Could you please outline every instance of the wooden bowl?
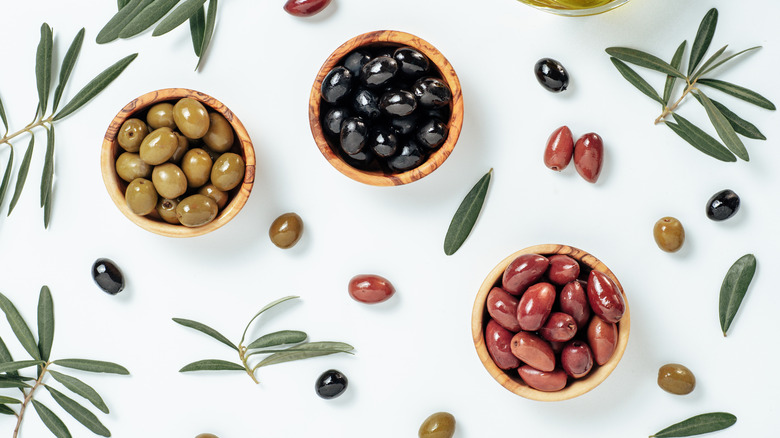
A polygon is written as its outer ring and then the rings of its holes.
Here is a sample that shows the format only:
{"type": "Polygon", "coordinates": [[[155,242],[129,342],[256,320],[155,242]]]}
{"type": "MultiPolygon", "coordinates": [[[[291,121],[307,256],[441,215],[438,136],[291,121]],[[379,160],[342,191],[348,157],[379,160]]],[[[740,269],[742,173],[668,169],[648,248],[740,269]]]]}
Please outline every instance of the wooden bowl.
{"type": "Polygon", "coordinates": [[[254,180],[256,162],[252,142],[243,124],[224,104],[210,96],[197,91],[181,88],[168,88],[147,93],[130,102],[114,117],[105,134],[101,152],[101,169],[104,182],[110,196],[121,212],[138,226],[157,234],[170,237],[190,237],[202,235],[218,229],[235,217],[248,200],[254,180]],[[147,108],[157,103],[169,101],[173,103],[177,100],[186,97],[197,99],[208,109],[222,114],[233,128],[236,137],[233,147],[230,151],[241,155],[245,163],[246,169],[242,184],[230,191],[228,203],[219,212],[216,218],[207,224],[199,227],[190,227],[170,224],[157,217],[156,212],[145,216],[137,215],[130,210],[125,200],[125,192],[128,184],[117,175],[115,164],[117,157],[124,151],[117,142],[117,135],[122,125],[127,119],[144,112],[147,108]]]}
{"type": "Polygon", "coordinates": [[[482,284],[477,294],[472,313],[472,334],[475,347],[482,363],[494,379],[511,392],[529,399],[541,401],[558,401],[570,399],[586,393],[603,382],[615,368],[622,357],[627,345],[630,329],[630,314],[625,293],[616,276],[599,260],[587,252],[569,246],[546,244],[533,246],[519,251],[506,258],[490,272],[482,284]],[[537,254],[548,256],[559,254],[567,255],[578,261],[581,267],[581,278],[592,270],[603,272],[614,281],[626,301],[625,313],[618,323],[618,340],[615,351],[609,361],[599,367],[596,363],[588,375],[579,379],[571,379],[562,390],[551,392],[540,391],[530,387],[522,381],[515,370],[501,370],[493,361],[486,347],[484,330],[490,318],[486,308],[487,295],[494,286],[500,285],[504,271],[514,259],[523,254],[537,254]]]}
{"type": "Polygon", "coordinates": [[[457,142],[463,122],[463,103],[460,84],[457,75],[449,62],[435,47],[418,37],[404,32],[384,30],[366,33],[353,38],[343,44],[331,54],[320,69],[311,90],[309,105],[309,117],[312,134],[321,153],[338,171],[355,180],[366,184],[378,186],[390,186],[406,184],[417,180],[429,174],[439,167],[451,153],[457,142]],[[322,130],[320,120],[321,86],[326,75],[333,68],[347,55],[355,49],[370,45],[392,45],[412,47],[427,56],[451,90],[452,96],[450,107],[449,133],[445,142],[418,167],[402,173],[384,173],[380,171],[365,171],[352,167],[333,151],[322,130]]]}

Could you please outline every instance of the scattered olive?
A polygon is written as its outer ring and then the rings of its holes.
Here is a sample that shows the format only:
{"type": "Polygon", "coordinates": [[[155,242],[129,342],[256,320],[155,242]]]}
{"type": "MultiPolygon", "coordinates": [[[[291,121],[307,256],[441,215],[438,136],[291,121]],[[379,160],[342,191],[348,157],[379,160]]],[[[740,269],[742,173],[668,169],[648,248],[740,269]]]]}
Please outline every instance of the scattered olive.
{"type": "Polygon", "coordinates": [[[128,184],[125,194],[126,203],[129,209],[134,213],[140,215],[145,215],[151,213],[156,207],[158,195],[152,182],[147,179],[141,178],[136,178],[128,184]]]}
{"type": "Polygon", "coordinates": [[[173,104],[165,102],[153,105],[148,112],[146,118],[148,125],[153,129],[157,129],[163,127],[171,128],[172,129],[176,127],[173,114],[173,104]]]}
{"type": "Polygon", "coordinates": [[[333,69],[326,75],[322,83],[321,90],[322,96],[325,101],[331,103],[335,103],[350,92],[353,81],[353,75],[349,70],[342,66],[333,69]]]}
{"type": "Polygon", "coordinates": [[[418,434],[418,438],[451,438],[454,436],[456,423],[454,416],[447,412],[438,412],[431,415],[423,421],[419,429],[418,434]]]}
{"type": "Polygon", "coordinates": [[[129,152],[138,152],[138,151],[143,140],[149,132],[146,123],[136,118],[130,118],[123,123],[117,136],[117,141],[122,148],[129,152]]]}
{"type": "Polygon", "coordinates": [[[328,6],[331,0],[287,0],[284,6],[284,10],[293,16],[306,17],[314,15],[318,13],[328,6]]]}
{"type": "Polygon", "coordinates": [[[297,213],[285,213],[274,220],[271,225],[269,231],[269,236],[272,242],[279,248],[286,249],[293,247],[300,239],[303,233],[304,227],[303,221],[297,213]]]}
{"type": "Polygon", "coordinates": [[[543,58],[536,63],[534,70],[537,79],[542,86],[549,91],[554,92],[560,92],[567,89],[569,81],[569,75],[563,66],[556,60],[549,58],[543,58]]]}
{"type": "Polygon", "coordinates": [[[101,289],[107,293],[115,295],[123,290],[125,286],[125,282],[123,274],[116,264],[112,260],[105,258],[99,258],[92,264],[92,278],[101,289]]]}
{"type": "Polygon", "coordinates": [[[210,433],[203,433],[198,435],[194,438],[219,438],[215,435],[210,433]]]}
{"type": "Polygon", "coordinates": [[[574,146],[573,159],[576,171],[587,181],[591,183],[596,183],[600,175],[602,168],[604,152],[602,139],[598,134],[592,133],[587,133],[578,139],[574,146]]]}
{"type": "Polygon", "coordinates": [[[738,212],[740,205],[740,199],[738,195],[730,189],[726,189],[714,194],[709,200],[706,207],[706,214],[709,219],[716,221],[722,221],[730,218],[738,212]]]}
{"type": "Polygon", "coordinates": [[[315,384],[315,388],[317,395],[324,399],[331,399],[341,396],[347,388],[348,384],[348,380],[344,374],[337,370],[331,369],[332,370],[325,371],[317,380],[315,384]]]}
{"type": "Polygon", "coordinates": [[[554,131],[548,139],[544,154],[544,162],[547,167],[556,171],[561,171],[567,167],[572,158],[574,148],[574,144],[572,134],[570,130],[567,126],[562,126],[554,131]]]}
{"type": "Polygon", "coordinates": [[[695,377],[691,371],[685,366],[678,364],[667,364],[660,367],[657,380],[660,387],[667,392],[677,395],[685,395],[691,393],[695,387],[695,377]]]}
{"type": "Polygon", "coordinates": [[[666,252],[677,252],[682,246],[685,239],[685,234],[684,229],[679,220],[673,217],[664,217],[656,222],[654,226],[653,232],[655,240],[659,248],[666,252]]]}
{"type": "Polygon", "coordinates": [[[348,285],[348,291],[351,297],[357,301],[369,304],[376,304],[387,300],[396,293],[394,286],[385,278],[378,275],[356,275],[350,281],[348,285]]]}

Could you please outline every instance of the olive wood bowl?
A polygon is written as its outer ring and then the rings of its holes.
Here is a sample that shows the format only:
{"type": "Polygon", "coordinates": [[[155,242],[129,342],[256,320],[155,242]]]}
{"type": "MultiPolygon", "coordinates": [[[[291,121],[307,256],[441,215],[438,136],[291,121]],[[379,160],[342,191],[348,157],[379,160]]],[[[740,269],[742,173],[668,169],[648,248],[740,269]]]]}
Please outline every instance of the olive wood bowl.
{"type": "Polygon", "coordinates": [[[151,232],[168,237],[192,237],[206,234],[221,227],[234,218],[246,203],[253,187],[256,163],[254,149],[250,138],[243,124],[223,103],[204,93],[184,88],[168,88],[147,93],[131,101],[114,117],[105,134],[101,151],[101,170],[105,186],[111,198],[122,213],[135,224],[151,232]],[[117,175],[115,164],[116,158],[124,151],[117,142],[117,135],[123,123],[128,119],[157,103],[176,100],[187,97],[201,101],[207,109],[220,113],[231,125],[236,136],[233,147],[230,151],[242,155],[246,168],[243,183],[229,192],[229,201],[213,221],[199,227],[192,227],[170,224],[157,217],[155,212],[145,216],[136,215],[128,207],[125,198],[125,192],[128,184],[117,175]]]}
{"type": "Polygon", "coordinates": [[[480,287],[475,300],[471,318],[473,339],[480,361],[494,379],[511,392],[526,398],[539,401],[561,401],[579,396],[591,390],[604,381],[615,368],[622,357],[627,345],[630,329],[630,313],[625,293],[616,276],[599,260],[587,252],[570,246],[551,244],[544,244],[525,248],[507,257],[490,272],[480,287]],[[524,383],[515,370],[502,370],[493,361],[486,347],[484,330],[490,317],[487,311],[486,304],[488,294],[493,287],[500,284],[504,271],[515,258],[525,254],[539,254],[547,257],[556,254],[568,255],[579,262],[583,271],[597,270],[609,276],[616,284],[626,302],[625,312],[618,324],[618,340],[614,353],[608,362],[600,366],[596,364],[588,375],[579,379],[571,379],[562,390],[551,392],[537,390],[524,383]]]}
{"type": "Polygon", "coordinates": [[[457,142],[463,122],[463,102],[460,84],[454,69],[444,56],[432,45],[419,37],[399,31],[384,30],[361,34],[345,42],[330,55],[320,69],[311,90],[309,105],[309,118],[311,130],[315,141],[321,153],[337,170],[354,180],[370,185],[385,186],[403,185],[420,179],[437,169],[450,155],[457,142]],[[427,56],[451,90],[452,98],[450,105],[451,116],[448,125],[449,132],[446,141],[418,167],[402,173],[385,173],[381,171],[365,171],[352,167],[333,151],[323,132],[320,120],[321,86],[326,75],[333,68],[347,55],[357,48],[370,45],[388,45],[386,44],[412,47],[427,56]]]}

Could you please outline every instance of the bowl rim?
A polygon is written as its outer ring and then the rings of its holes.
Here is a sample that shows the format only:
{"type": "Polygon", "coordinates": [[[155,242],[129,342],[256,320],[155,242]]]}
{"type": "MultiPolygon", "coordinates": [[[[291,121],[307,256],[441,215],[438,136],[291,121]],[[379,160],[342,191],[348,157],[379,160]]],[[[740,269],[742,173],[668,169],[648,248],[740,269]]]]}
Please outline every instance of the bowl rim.
{"type": "Polygon", "coordinates": [[[390,30],[380,30],[360,34],[341,44],[326,60],[318,72],[311,90],[309,102],[309,119],[311,132],[320,151],[330,164],[343,174],[354,180],[370,185],[381,186],[391,186],[407,184],[423,178],[442,165],[451,153],[459,137],[463,122],[463,101],[460,83],[453,67],[440,51],[420,37],[402,31],[390,30]],[[448,124],[449,132],[446,140],[422,165],[408,171],[396,174],[389,174],[359,170],[351,166],[332,150],[323,133],[320,121],[321,85],[326,75],[345,56],[360,46],[383,43],[397,44],[412,47],[426,55],[436,67],[451,90],[451,116],[448,124]]]}
{"type": "Polygon", "coordinates": [[[615,275],[605,264],[592,255],[578,248],[559,244],[541,244],[522,249],[508,256],[492,269],[483,282],[476,296],[471,316],[473,341],[480,360],[491,376],[509,391],[528,399],[540,401],[558,401],[567,400],[584,394],[596,387],[606,379],[616,367],[625,352],[630,332],[630,314],[628,301],[624,289],[615,275]],[[484,334],[487,295],[512,261],[519,256],[526,254],[537,254],[548,256],[559,254],[567,255],[590,268],[604,273],[614,281],[625,301],[625,312],[618,324],[618,340],[615,351],[609,361],[600,366],[594,364],[594,369],[584,378],[571,381],[562,390],[553,392],[540,391],[528,386],[517,376],[511,376],[508,372],[501,369],[494,363],[485,345],[484,334]]]}
{"type": "Polygon", "coordinates": [[[221,102],[205,93],[185,88],[165,88],[146,93],[134,99],[124,106],[111,121],[104,136],[100,157],[103,180],[110,197],[119,210],[135,224],[146,230],[159,235],[179,238],[200,236],[220,228],[236,216],[246,203],[253,187],[256,163],[255,153],[252,142],[245,127],[235,114],[221,102]],[[117,175],[115,164],[116,158],[124,150],[119,146],[116,137],[123,123],[137,113],[155,104],[187,97],[194,98],[226,118],[234,130],[239,143],[242,157],[246,168],[243,181],[230,201],[219,213],[217,217],[207,224],[199,227],[188,227],[169,223],[133,213],[126,204],[124,192],[119,188],[128,184],[117,175]]]}

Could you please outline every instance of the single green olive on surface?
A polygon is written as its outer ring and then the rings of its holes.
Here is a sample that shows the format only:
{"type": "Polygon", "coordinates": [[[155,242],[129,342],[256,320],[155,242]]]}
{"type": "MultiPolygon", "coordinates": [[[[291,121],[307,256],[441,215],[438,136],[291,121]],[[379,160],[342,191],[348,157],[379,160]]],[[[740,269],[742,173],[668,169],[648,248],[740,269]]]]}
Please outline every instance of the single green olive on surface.
{"type": "Polygon", "coordinates": [[[204,150],[199,148],[195,148],[188,151],[183,157],[181,163],[181,168],[186,176],[189,187],[195,188],[200,187],[208,182],[211,174],[213,164],[212,160],[204,150]]]}
{"type": "Polygon", "coordinates": [[[214,186],[220,190],[224,191],[228,191],[236,187],[243,181],[245,173],[245,164],[243,158],[237,154],[228,152],[221,155],[215,162],[211,171],[211,181],[214,186]]]}
{"type": "Polygon", "coordinates": [[[203,137],[203,142],[212,149],[217,152],[227,152],[232,146],[234,139],[234,135],[232,127],[225,117],[218,113],[209,113],[209,127],[206,133],[203,137]]]}
{"type": "Polygon", "coordinates": [[[673,217],[665,217],[660,219],[655,223],[653,231],[655,241],[659,248],[666,252],[677,252],[682,246],[685,239],[685,234],[684,229],[679,220],[673,217]]]}
{"type": "Polygon", "coordinates": [[[147,112],[147,124],[153,129],[157,129],[163,127],[167,127],[172,129],[176,127],[173,114],[173,104],[165,102],[153,105],[147,112]]]}
{"type": "Polygon", "coordinates": [[[447,412],[437,412],[427,417],[420,427],[418,433],[418,438],[452,438],[455,431],[455,419],[453,415],[447,412]]]}
{"type": "Polygon", "coordinates": [[[135,178],[127,187],[125,197],[128,208],[134,213],[140,215],[145,215],[151,213],[156,207],[158,195],[152,182],[147,179],[141,178],[135,178]]]}
{"type": "Polygon", "coordinates": [[[203,433],[198,435],[194,438],[219,438],[215,435],[210,433],[203,433]]]}
{"type": "Polygon", "coordinates": [[[184,194],[187,189],[187,179],[183,171],[177,165],[170,163],[165,163],[154,167],[152,174],[152,181],[157,192],[161,196],[165,198],[172,199],[176,198],[184,194]]]}
{"type": "Polygon", "coordinates": [[[170,199],[162,198],[158,200],[156,208],[158,215],[165,221],[171,224],[177,225],[180,224],[176,211],[179,201],[176,199],[170,199]]]}
{"type": "Polygon", "coordinates": [[[291,212],[283,214],[274,220],[269,229],[269,236],[272,242],[279,248],[286,249],[293,247],[300,239],[303,233],[304,227],[303,221],[299,215],[291,212]]]}
{"type": "Polygon", "coordinates": [[[153,165],[161,164],[169,160],[177,149],[179,144],[178,138],[172,129],[167,127],[161,127],[153,131],[144,138],[139,149],[139,153],[142,160],[148,164],[153,165]]]}
{"type": "Polygon", "coordinates": [[[130,118],[123,123],[117,136],[117,140],[120,146],[125,150],[129,152],[138,152],[142,141],[149,132],[146,123],[136,118],[130,118]]]}
{"type": "Polygon", "coordinates": [[[677,395],[685,395],[690,393],[694,390],[696,382],[694,374],[685,366],[678,364],[670,363],[659,368],[657,381],[659,386],[665,391],[677,395]]]}
{"type": "Polygon", "coordinates": [[[144,162],[138,153],[124,152],[116,160],[115,166],[117,174],[125,181],[130,182],[137,178],[150,178],[152,173],[152,166],[144,162]]]}
{"type": "Polygon", "coordinates": [[[176,208],[177,216],[181,224],[190,227],[196,227],[204,225],[212,221],[216,216],[218,212],[217,202],[209,196],[199,194],[195,194],[181,200],[176,208]]]}
{"type": "Polygon", "coordinates": [[[227,203],[228,199],[228,194],[225,192],[216,188],[213,184],[209,183],[201,187],[198,191],[199,194],[205,195],[210,197],[214,199],[220,209],[224,208],[227,203]]]}
{"type": "Polygon", "coordinates": [[[198,139],[203,137],[209,129],[209,115],[204,105],[200,102],[191,98],[182,98],[176,102],[173,108],[173,115],[175,123],[181,133],[185,136],[191,139],[198,139]]]}

